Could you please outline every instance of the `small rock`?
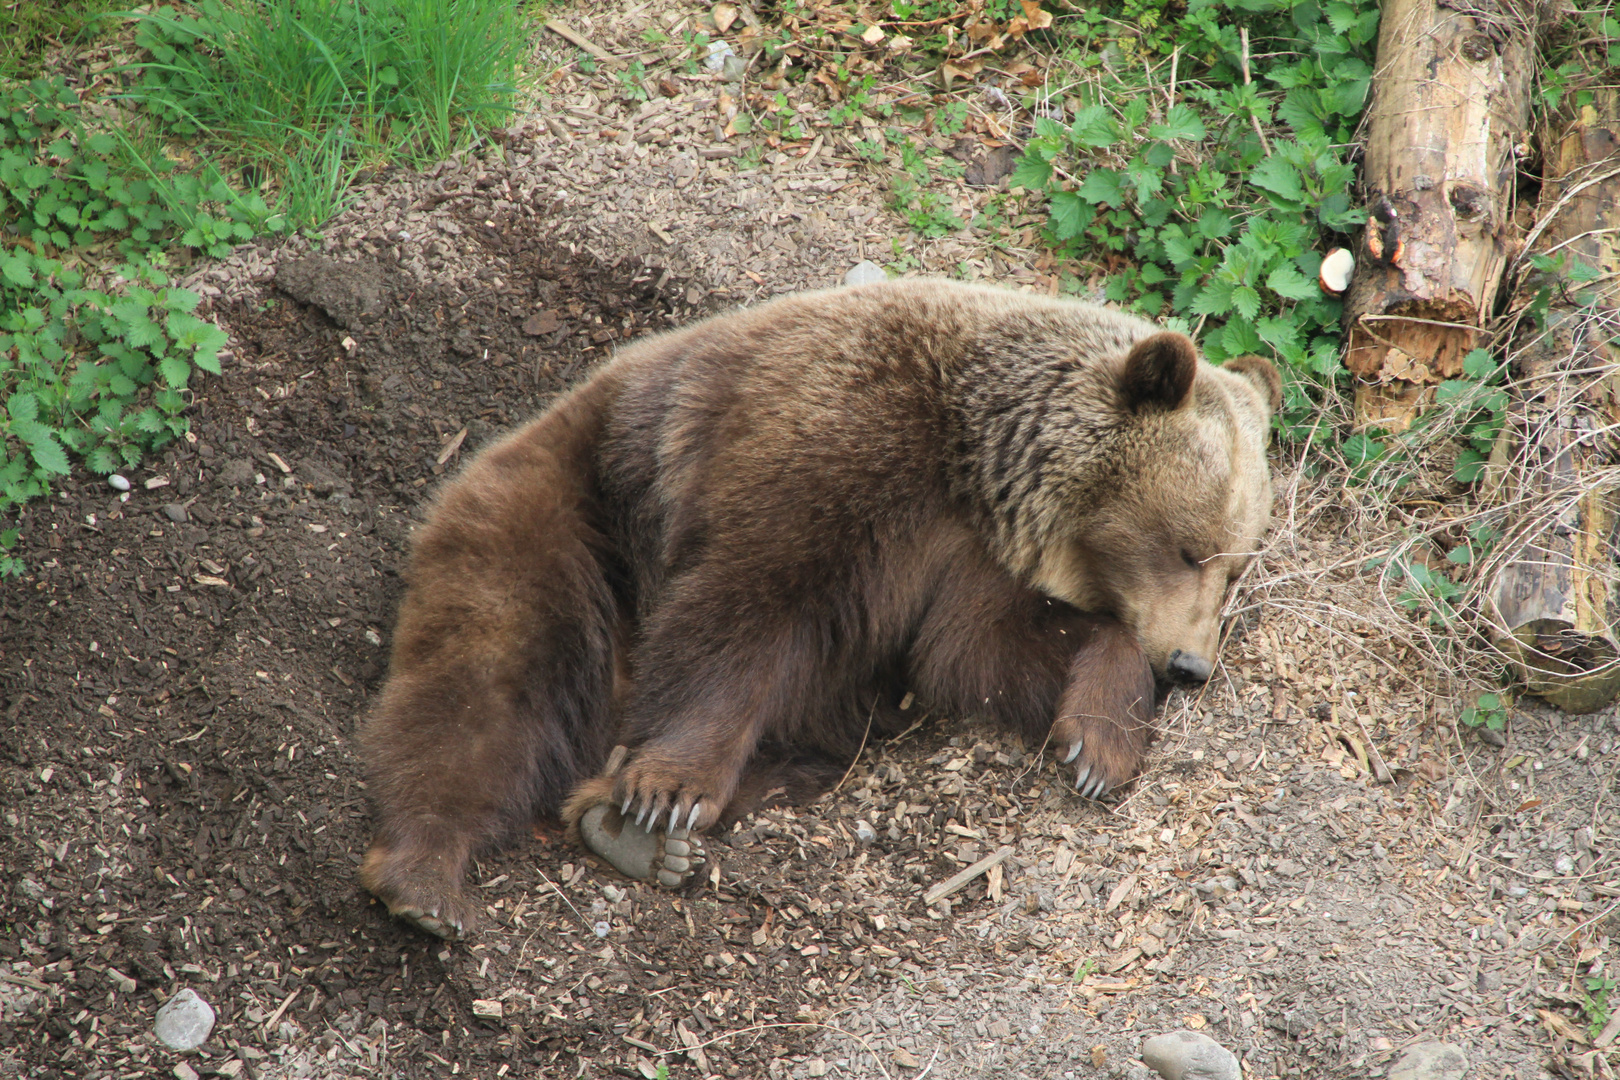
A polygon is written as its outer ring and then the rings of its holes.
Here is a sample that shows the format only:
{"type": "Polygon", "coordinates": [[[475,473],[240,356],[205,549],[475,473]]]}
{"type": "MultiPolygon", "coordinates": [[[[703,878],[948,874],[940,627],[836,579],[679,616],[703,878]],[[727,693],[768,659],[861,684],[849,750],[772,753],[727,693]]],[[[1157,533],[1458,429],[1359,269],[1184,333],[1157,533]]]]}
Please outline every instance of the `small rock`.
{"type": "Polygon", "coordinates": [[[122,475],[114,473],[109,475],[107,479],[108,484],[117,491],[123,492],[127,492],[131,490],[131,482],[122,475]]]}
{"type": "Polygon", "coordinates": [[[1235,1055],[1207,1036],[1194,1031],[1178,1030],[1147,1039],[1142,1048],[1140,1058],[1166,1080],[1242,1080],[1241,1070],[1235,1055]]]}
{"type": "Polygon", "coordinates": [[[215,1022],[215,1013],[210,1005],[188,987],[176,994],[157,1011],[154,1032],[157,1038],[171,1049],[183,1052],[193,1050],[205,1042],[215,1022]]]}
{"type": "Polygon", "coordinates": [[[1477,730],[1480,741],[1497,748],[1502,748],[1506,746],[1506,738],[1501,732],[1481,725],[1477,730]]]}
{"type": "Polygon", "coordinates": [[[864,845],[873,843],[877,837],[876,831],[869,823],[863,820],[855,821],[854,829],[857,840],[864,845]]]}
{"type": "Polygon", "coordinates": [[[922,1065],[920,1059],[904,1048],[896,1048],[892,1053],[892,1061],[897,1065],[908,1068],[918,1068],[922,1065]]]}
{"type": "Polygon", "coordinates": [[[169,503],[162,506],[162,511],[169,520],[175,523],[185,523],[190,519],[186,507],[178,503],[169,503]]]}
{"type": "Polygon", "coordinates": [[[844,281],[845,285],[852,286],[887,281],[887,274],[881,267],[869,260],[862,260],[853,267],[846,273],[844,281]]]}
{"type": "Polygon", "coordinates": [[[1468,1062],[1462,1050],[1454,1045],[1436,1041],[1417,1044],[1409,1048],[1389,1071],[1387,1080],[1461,1080],[1468,1068],[1468,1062]]]}

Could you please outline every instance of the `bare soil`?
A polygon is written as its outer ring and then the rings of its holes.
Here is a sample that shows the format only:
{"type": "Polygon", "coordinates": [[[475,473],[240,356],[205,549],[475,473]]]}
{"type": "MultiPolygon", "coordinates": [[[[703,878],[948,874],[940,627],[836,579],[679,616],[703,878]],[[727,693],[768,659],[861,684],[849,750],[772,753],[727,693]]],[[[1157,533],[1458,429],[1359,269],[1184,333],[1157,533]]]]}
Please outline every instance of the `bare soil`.
{"type": "MultiPolygon", "coordinates": [[[[649,1076],[919,1076],[1141,1077],[1140,1040],[1176,1026],[1204,1030],[1243,1058],[1247,1077],[1378,1077],[1408,1043],[1436,1037],[1462,1046],[1480,1077],[1581,1076],[1585,976],[1614,971],[1616,717],[1519,710],[1502,748],[1457,729],[1454,689],[1386,623],[1386,599],[1346,548],[1366,545],[1352,511],[1278,457],[1282,509],[1265,570],[1242,594],[1221,671],[1199,696],[1172,696],[1149,771],[1120,804],[1081,802],[1049,759],[961,718],[924,718],[902,739],[868,749],[836,792],[812,806],[766,812],[711,840],[717,872],[682,895],[625,882],[544,824],[477,867],[488,929],[449,947],[392,921],[355,884],[369,820],[351,737],[382,677],[406,540],[437,480],[631,337],[774,292],[835,283],[854,260],[898,237],[917,265],[1046,289],[1057,281],[966,233],[925,245],[881,210],[881,180],[826,145],[770,148],[759,167],[739,167],[732,142],[711,141],[716,83],[690,80],[636,136],[649,102],[616,99],[614,79],[556,79],[545,112],[432,174],[376,176],[328,233],[324,251],[249,248],[194,275],[234,340],[224,377],[199,385],[190,439],[135,476],[127,501],[100,480],[76,478],[22,517],[28,575],[0,592],[0,1076],[649,1076]],[[152,1037],[155,1008],[188,985],[220,1016],[207,1045],[182,1059],[152,1037]],[[923,891],[1005,846],[1005,862],[930,909],[923,891]]],[[[639,21],[577,17],[576,27],[607,47],[634,48],[639,21]]]]}

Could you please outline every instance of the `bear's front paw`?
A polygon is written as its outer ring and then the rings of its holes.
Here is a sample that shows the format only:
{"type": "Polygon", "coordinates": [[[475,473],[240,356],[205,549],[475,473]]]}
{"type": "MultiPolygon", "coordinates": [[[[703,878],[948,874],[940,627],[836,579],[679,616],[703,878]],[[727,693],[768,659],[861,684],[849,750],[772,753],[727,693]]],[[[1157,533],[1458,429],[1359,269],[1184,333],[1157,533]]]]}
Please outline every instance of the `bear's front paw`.
{"type": "Polygon", "coordinates": [[[396,916],[435,936],[451,939],[473,932],[477,924],[476,907],[464,892],[461,881],[462,861],[429,852],[408,853],[401,848],[375,842],[364,859],[360,873],[362,883],[396,916]]]}
{"type": "Polygon", "coordinates": [[[615,776],[612,800],[618,804],[621,816],[650,833],[661,827],[667,832],[702,830],[711,826],[718,820],[726,800],[709,777],[691,776],[689,770],[663,760],[656,754],[644,753],[615,776]]]}
{"type": "Polygon", "coordinates": [[[668,888],[680,888],[703,868],[706,857],[700,839],[681,827],[654,830],[632,827],[619,810],[606,804],[595,806],[585,812],[579,820],[580,837],[587,847],[627,876],[637,880],[654,881],[668,888]]]}
{"type": "Polygon", "coordinates": [[[1099,798],[1131,780],[1140,770],[1150,732],[1145,726],[1127,726],[1104,717],[1079,717],[1060,720],[1053,728],[1052,742],[1060,754],[1062,763],[1075,765],[1075,788],[1083,798],[1099,798]]]}

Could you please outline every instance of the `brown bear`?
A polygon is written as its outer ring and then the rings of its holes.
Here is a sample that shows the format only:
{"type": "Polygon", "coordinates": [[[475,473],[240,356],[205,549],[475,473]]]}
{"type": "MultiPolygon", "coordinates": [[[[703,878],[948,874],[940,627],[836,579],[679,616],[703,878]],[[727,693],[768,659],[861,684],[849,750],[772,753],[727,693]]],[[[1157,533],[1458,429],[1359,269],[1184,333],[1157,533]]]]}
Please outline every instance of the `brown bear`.
{"type": "Polygon", "coordinates": [[[476,910],[463,885],[468,858],[540,815],[564,814],[587,845],[630,875],[680,885],[702,859],[696,835],[773,797],[801,798],[844,768],[861,743],[896,724],[907,692],[943,712],[992,718],[1075,764],[1080,793],[1098,797],[1136,774],[1151,736],[1156,677],[1205,680],[1216,654],[1223,597],[1261,544],[1272,500],[1265,447],[1279,378],[1259,357],[1207,365],[1187,337],[1105,308],[941,281],[907,281],[793,296],[646,340],[627,349],[537,418],[485,451],[442,491],[414,546],[386,684],[361,737],[378,829],[361,871],[364,884],[395,913],[443,936],[470,930],[476,910]]]}

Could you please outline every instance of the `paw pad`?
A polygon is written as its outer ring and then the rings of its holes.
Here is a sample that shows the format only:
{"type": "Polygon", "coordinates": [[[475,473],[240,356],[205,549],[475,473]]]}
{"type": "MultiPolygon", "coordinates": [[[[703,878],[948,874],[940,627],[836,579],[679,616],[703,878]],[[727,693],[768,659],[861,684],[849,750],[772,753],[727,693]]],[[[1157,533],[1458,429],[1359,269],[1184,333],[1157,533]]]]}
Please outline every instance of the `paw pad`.
{"type": "Polygon", "coordinates": [[[591,808],[580,818],[579,827],[584,845],[629,878],[657,883],[668,888],[680,888],[705,866],[705,856],[700,840],[683,827],[649,830],[631,827],[619,810],[610,805],[603,804],[591,808]]]}

